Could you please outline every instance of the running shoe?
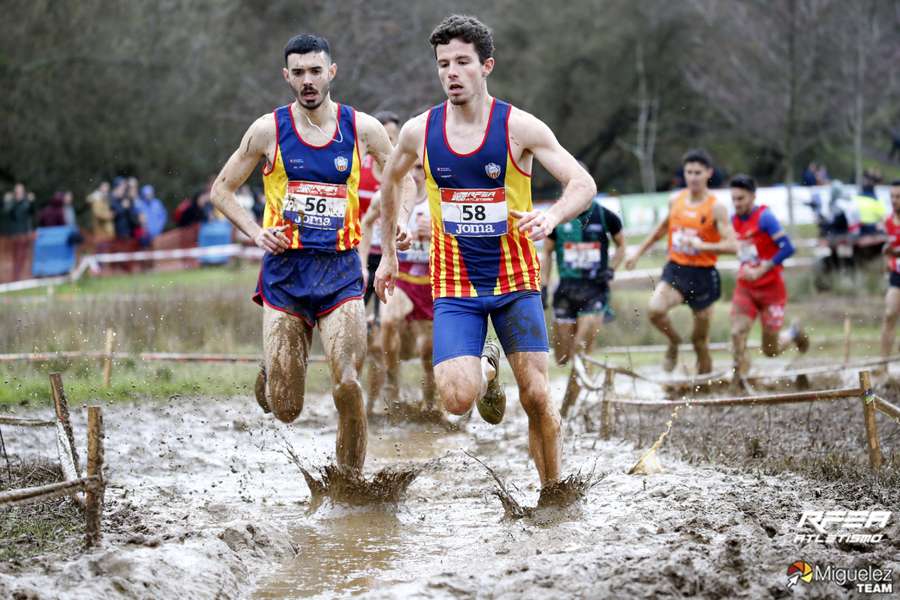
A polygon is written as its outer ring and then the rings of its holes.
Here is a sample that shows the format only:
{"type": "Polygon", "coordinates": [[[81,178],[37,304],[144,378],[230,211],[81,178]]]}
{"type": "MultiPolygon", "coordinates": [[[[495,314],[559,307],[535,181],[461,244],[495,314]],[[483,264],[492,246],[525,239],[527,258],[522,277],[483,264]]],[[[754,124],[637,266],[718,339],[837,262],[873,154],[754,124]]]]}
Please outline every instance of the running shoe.
{"type": "Polygon", "coordinates": [[[490,424],[496,425],[501,422],[505,414],[506,402],[505,392],[500,382],[500,348],[496,341],[490,340],[485,344],[482,356],[487,359],[495,370],[495,377],[488,382],[487,389],[483,397],[476,402],[477,409],[482,418],[490,424]]]}
{"type": "Polygon", "coordinates": [[[255,383],[255,396],[258,403],[265,413],[270,413],[271,411],[266,398],[266,387],[267,377],[264,363],[260,365],[260,370],[255,383]]]}

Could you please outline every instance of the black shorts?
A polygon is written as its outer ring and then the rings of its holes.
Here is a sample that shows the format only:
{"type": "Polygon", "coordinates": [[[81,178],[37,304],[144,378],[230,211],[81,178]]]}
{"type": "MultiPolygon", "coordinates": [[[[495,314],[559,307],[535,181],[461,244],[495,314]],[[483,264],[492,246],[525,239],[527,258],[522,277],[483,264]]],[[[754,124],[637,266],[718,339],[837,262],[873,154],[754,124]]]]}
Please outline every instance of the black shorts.
{"type": "Polygon", "coordinates": [[[891,271],[889,275],[889,285],[892,287],[896,287],[900,288],[900,273],[895,271],[891,271]]]}
{"type": "MultiPolygon", "coordinates": [[[[364,302],[367,306],[370,300],[370,299],[374,294],[374,289],[375,273],[380,262],[381,254],[369,254],[367,261],[368,280],[364,295],[364,302]]],[[[377,313],[377,304],[376,306],[376,315],[377,313]]]]}
{"type": "Polygon", "coordinates": [[[574,323],[579,316],[591,314],[603,315],[606,311],[609,299],[609,287],[605,284],[599,284],[593,281],[562,279],[553,296],[552,303],[554,319],[558,322],[568,323],[574,323]]]}
{"type": "Polygon", "coordinates": [[[662,273],[662,279],[684,296],[684,302],[694,311],[702,310],[710,306],[721,297],[721,286],[719,274],[715,267],[697,267],[680,265],[670,261],[665,266],[662,273]]]}

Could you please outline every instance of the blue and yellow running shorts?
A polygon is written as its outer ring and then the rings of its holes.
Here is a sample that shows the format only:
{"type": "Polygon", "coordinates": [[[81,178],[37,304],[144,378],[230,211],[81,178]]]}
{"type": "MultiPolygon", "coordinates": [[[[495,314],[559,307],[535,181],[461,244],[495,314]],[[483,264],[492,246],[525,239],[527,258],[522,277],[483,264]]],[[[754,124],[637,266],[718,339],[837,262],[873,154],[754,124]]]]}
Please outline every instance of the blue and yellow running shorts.
{"type": "Polygon", "coordinates": [[[487,332],[487,320],[489,316],[506,355],[518,352],[549,352],[549,344],[540,293],[533,291],[520,291],[501,295],[469,298],[442,297],[434,301],[433,350],[433,365],[460,356],[481,356],[487,332]]]}
{"type": "Polygon", "coordinates": [[[363,297],[363,282],[359,255],[355,249],[342,252],[327,252],[303,249],[295,249],[279,254],[266,253],[263,258],[257,288],[252,300],[257,303],[301,318],[311,326],[315,325],[317,319],[327,314],[346,302],[363,297]]]}

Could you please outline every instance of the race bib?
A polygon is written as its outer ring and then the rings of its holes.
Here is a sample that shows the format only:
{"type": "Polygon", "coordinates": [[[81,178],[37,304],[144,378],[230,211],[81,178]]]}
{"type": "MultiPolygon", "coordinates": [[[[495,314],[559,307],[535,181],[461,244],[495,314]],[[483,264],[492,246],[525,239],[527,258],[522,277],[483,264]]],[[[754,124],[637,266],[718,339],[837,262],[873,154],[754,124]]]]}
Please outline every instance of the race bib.
{"type": "Polygon", "coordinates": [[[441,188],[441,214],[444,230],[448,234],[463,237],[497,237],[507,233],[508,210],[505,195],[505,188],[487,189],[449,189],[441,188]]]}
{"type": "Polygon", "coordinates": [[[694,256],[698,254],[699,250],[690,245],[690,240],[698,238],[698,234],[697,230],[690,228],[677,228],[672,231],[671,240],[671,246],[673,251],[681,254],[694,256]]]}
{"type": "Polygon", "coordinates": [[[283,218],[302,227],[315,229],[336,231],[343,227],[347,203],[347,185],[338,184],[298,181],[290,181],[283,205],[283,218]]]}
{"type": "Polygon", "coordinates": [[[594,242],[565,242],[563,246],[563,261],[569,268],[593,270],[599,268],[601,263],[601,244],[598,240],[594,242]]]}
{"type": "Polygon", "coordinates": [[[422,264],[429,264],[429,253],[430,245],[428,241],[421,240],[417,240],[412,243],[410,248],[404,251],[398,253],[398,260],[401,261],[422,264]]]}
{"type": "Polygon", "coordinates": [[[739,241],[738,250],[738,260],[743,264],[752,264],[754,265],[759,263],[759,257],[756,245],[751,241],[739,241]]]}

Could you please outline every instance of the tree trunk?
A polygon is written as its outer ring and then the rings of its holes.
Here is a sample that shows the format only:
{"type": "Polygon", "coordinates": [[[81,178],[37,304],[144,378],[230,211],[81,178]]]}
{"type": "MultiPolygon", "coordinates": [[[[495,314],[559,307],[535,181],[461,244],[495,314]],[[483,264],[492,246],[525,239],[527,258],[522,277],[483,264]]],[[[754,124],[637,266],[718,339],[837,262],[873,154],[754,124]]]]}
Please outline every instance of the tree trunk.
{"type": "Polygon", "coordinates": [[[796,51],[796,0],[788,0],[789,5],[788,64],[788,97],[787,116],[785,129],[784,152],[785,183],[787,187],[788,216],[789,224],[793,229],[795,221],[792,187],[794,180],[794,171],[795,151],[794,142],[796,123],[797,78],[796,51]]]}

